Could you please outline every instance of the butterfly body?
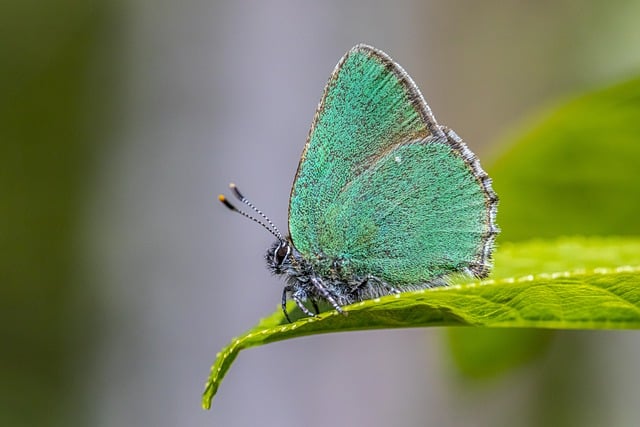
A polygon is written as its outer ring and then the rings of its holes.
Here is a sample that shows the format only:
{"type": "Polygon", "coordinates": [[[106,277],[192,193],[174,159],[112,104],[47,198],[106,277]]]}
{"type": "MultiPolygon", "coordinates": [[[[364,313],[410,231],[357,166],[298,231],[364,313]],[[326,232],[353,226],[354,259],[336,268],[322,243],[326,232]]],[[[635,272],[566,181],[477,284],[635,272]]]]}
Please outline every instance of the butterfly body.
{"type": "MultiPolygon", "coordinates": [[[[314,263],[305,258],[294,248],[286,258],[278,260],[277,252],[282,246],[283,242],[277,240],[267,252],[266,256],[267,264],[272,273],[276,275],[285,275],[287,284],[283,290],[282,301],[283,310],[287,317],[286,305],[287,295],[291,297],[305,313],[312,315],[304,305],[304,301],[311,301],[315,308],[318,302],[326,301],[339,307],[350,304],[354,302],[400,292],[395,287],[379,278],[369,274],[360,275],[345,271],[343,259],[336,258],[332,259],[321,257],[314,263]]],[[[409,288],[418,289],[426,285],[417,285],[409,288]]],[[[291,247],[292,243],[288,240],[284,245],[291,247]]]]}

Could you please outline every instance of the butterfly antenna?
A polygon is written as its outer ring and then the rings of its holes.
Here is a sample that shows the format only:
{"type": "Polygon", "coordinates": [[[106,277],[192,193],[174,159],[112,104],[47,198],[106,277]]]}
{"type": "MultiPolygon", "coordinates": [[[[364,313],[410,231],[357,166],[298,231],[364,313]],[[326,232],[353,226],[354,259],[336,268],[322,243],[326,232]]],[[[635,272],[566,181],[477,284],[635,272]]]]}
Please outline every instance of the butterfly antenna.
{"type": "Polygon", "coordinates": [[[230,183],[229,186],[238,200],[250,207],[250,208],[264,219],[270,226],[275,235],[277,235],[280,240],[283,240],[282,236],[279,230],[273,222],[261,211],[254,206],[249,200],[245,198],[234,183],[230,183]]]}
{"type": "MultiPolygon", "coordinates": [[[[229,209],[259,224],[277,238],[282,241],[284,240],[278,229],[273,224],[267,217],[254,207],[251,205],[249,205],[253,210],[258,212],[261,216],[267,220],[271,227],[266,224],[260,220],[254,217],[239,209],[230,202],[224,195],[220,194],[217,199],[222,203],[229,209]]],[[[238,198],[246,204],[248,203],[239,198],[238,195],[239,193],[233,184],[230,186],[238,198]]]]}

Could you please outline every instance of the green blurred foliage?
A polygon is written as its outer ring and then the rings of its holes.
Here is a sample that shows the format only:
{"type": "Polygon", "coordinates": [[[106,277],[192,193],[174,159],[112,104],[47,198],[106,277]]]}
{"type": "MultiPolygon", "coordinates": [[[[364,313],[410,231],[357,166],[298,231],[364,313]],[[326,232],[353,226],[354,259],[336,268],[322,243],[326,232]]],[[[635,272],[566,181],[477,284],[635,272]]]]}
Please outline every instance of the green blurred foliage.
{"type": "Polygon", "coordinates": [[[514,241],[532,238],[543,238],[561,235],[640,235],[638,212],[640,205],[640,170],[638,163],[640,156],[640,78],[577,98],[543,118],[540,125],[534,125],[512,144],[490,168],[495,188],[501,199],[500,211],[501,241],[514,241]]]}
{"type": "Polygon", "coordinates": [[[0,426],[35,425],[63,425],[73,397],[69,393],[88,336],[78,333],[91,322],[76,302],[79,251],[77,229],[82,211],[87,172],[91,167],[92,152],[97,148],[104,126],[101,120],[109,105],[107,94],[112,80],[101,63],[108,44],[105,31],[112,7],[101,1],[58,0],[49,2],[28,1],[3,3],[0,15],[0,58],[0,160],[1,233],[0,246],[0,336],[2,340],[0,402],[0,426]],[[78,318],[88,324],[73,325],[78,318]]]}
{"type": "MultiPolygon", "coordinates": [[[[454,363],[461,374],[467,378],[481,379],[486,378],[493,378],[498,375],[529,362],[534,359],[544,354],[553,336],[553,332],[536,329],[503,329],[475,328],[467,333],[459,333],[460,329],[452,329],[449,335],[449,345],[454,363]],[[505,350],[496,356],[496,349],[505,350]]],[[[467,332],[466,328],[461,332],[467,332]]]]}
{"type": "MultiPolygon", "coordinates": [[[[498,223],[502,229],[497,251],[501,242],[566,235],[640,235],[640,223],[637,219],[640,203],[640,142],[640,79],[634,79],[623,83],[579,97],[525,125],[520,137],[511,138],[503,154],[488,169],[500,198],[498,223]]],[[[511,331],[462,329],[450,329],[448,336],[453,359],[460,370],[470,377],[480,378],[491,377],[536,359],[545,352],[555,333],[550,331],[535,330],[515,332],[511,331]]],[[[564,256],[570,259],[572,255],[570,251],[564,256]]]]}

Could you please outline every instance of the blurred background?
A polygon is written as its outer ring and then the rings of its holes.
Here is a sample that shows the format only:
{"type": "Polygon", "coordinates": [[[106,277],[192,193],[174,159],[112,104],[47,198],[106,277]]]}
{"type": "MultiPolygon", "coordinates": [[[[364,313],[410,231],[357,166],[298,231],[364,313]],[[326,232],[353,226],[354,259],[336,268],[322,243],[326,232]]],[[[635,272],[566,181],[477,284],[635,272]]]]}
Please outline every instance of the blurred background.
{"type": "MultiPolygon", "coordinates": [[[[640,1],[552,1],[501,2],[444,1],[166,1],[28,0],[1,3],[0,24],[0,225],[0,426],[222,425],[226,426],[419,425],[453,426],[574,425],[630,426],[639,423],[640,340],[634,332],[562,332],[535,336],[532,354],[514,367],[479,379],[460,370],[451,354],[451,338],[444,329],[374,331],[310,337],[273,344],[243,352],[225,380],[209,413],[200,408],[200,394],[218,349],[277,308],[282,286],[264,267],[263,255],[272,238],[267,232],[221,206],[215,198],[232,180],[282,229],[286,229],[289,190],[315,109],[329,74],[341,56],[355,43],[365,42],[386,51],[412,75],[439,120],[460,134],[488,168],[508,147],[508,135],[530,115],[574,95],[640,74],[640,1]]],[[[528,331],[511,331],[506,339],[516,347],[528,331]]]]}

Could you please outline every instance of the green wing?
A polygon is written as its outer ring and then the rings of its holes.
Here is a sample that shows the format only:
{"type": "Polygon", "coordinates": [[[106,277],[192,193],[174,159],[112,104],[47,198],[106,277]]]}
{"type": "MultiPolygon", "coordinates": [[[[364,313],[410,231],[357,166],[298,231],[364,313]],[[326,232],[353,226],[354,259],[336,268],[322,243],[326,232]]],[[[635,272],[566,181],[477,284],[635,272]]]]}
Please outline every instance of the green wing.
{"type": "Polygon", "coordinates": [[[363,275],[372,274],[396,285],[422,283],[454,271],[465,271],[480,275],[486,275],[494,233],[495,196],[490,187],[490,182],[473,155],[455,135],[438,126],[418,89],[403,69],[383,53],[369,46],[357,45],[344,56],[331,76],[316,114],[291,192],[289,211],[289,229],[292,241],[297,250],[320,270],[330,268],[333,260],[340,259],[343,274],[363,275]]]}

